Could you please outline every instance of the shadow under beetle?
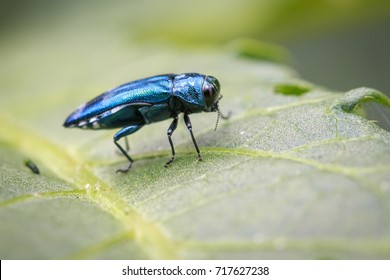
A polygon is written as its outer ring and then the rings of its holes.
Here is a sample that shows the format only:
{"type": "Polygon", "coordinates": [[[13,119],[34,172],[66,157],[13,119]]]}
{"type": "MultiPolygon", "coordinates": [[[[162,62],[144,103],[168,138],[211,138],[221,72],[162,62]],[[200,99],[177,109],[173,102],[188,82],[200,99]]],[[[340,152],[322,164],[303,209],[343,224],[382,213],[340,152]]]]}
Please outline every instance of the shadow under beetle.
{"type": "Polygon", "coordinates": [[[159,75],[142,79],[127,83],[106,92],[92,100],[82,105],[65,120],[64,127],[77,127],[85,129],[102,129],[123,128],[114,135],[114,143],[129,161],[129,166],[125,169],[120,169],[116,172],[126,172],[131,168],[133,161],[126,150],[119,144],[118,140],[137,131],[145,125],[171,118],[174,118],[167,131],[168,138],[171,149],[171,159],[165,164],[165,168],[174,161],[175,151],[171,137],[177,126],[179,113],[184,113],[184,121],[189,131],[198,156],[198,160],[202,160],[199,148],[193,134],[189,114],[203,112],[218,112],[216,127],[220,116],[225,119],[229,117],[221,114],[219,110],[220,90],[220,85],[216,77],[193,73],[179,74],[170,74],[159,75]]]}

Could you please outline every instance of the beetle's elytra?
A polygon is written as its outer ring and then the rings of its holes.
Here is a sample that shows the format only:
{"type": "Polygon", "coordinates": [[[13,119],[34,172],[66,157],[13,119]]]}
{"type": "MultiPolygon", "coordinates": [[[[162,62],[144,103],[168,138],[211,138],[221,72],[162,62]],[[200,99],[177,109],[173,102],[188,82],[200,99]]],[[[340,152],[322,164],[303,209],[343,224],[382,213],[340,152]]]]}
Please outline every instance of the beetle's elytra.
{"type": "Polygon", "coordinates": [[[117,170],[117,172],[127,172],[131,167],[133,160],[126,151],[118,142],[118,140],[137,131],[145,125],[148,124],[172,118],[173,120],[167,131],[169,141],[171,149],[171,159],[164,165],[167,166],[173,162],[175,154],[175,150],[171,137],[177,126],[179,113],[184,113],[184,121],[189,131],[197,153],[198,159],[202,159],[198,146],[193,134],[189,114],[203,112],[218,112],[218,118],[220,115],[219,107],[220,93],[220,85],[218,81],[215,77],[194,73],[179,74],[181,75],[171,74],[159,75],[142,79],[127,83],[106,92],[100,95],[94,99],[82,105],[67,118],[64,124],[65,127],[77,127],[85,129],[105,129],[122,128],[114,136],[114,143],[128,160],[129,164],[127,168],[117,170]]]}

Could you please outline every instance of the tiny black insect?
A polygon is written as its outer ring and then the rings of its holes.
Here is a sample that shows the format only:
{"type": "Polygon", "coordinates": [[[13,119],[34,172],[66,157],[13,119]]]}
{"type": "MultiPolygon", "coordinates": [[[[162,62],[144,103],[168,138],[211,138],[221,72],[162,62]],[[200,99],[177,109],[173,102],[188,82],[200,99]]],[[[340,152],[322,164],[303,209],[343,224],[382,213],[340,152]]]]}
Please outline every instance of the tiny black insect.
{"type": "Polygon", "coordinates": [[[26,166],[35,174],[40,174],[40,172],[37,166],[34,162],[29,159],[28,159],[24,161],[25,166],[26,166]]]}

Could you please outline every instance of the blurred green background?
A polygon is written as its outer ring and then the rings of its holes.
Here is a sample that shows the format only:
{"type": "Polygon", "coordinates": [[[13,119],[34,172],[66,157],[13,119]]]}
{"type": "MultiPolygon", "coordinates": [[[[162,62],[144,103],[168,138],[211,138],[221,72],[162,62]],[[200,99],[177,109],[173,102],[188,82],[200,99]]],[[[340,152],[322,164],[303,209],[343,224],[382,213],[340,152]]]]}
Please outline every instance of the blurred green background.
{"type": "MultiPolygon", "coordinates": [[[[236,38],[248,37],[277,43],[287,48],[292,54],[294,67],[307,79],[338,90],[347,90],[360,85],[375,87],[385,92],[390,92],[390,82],[387,76],[390,63],[389,49],[390,45],[390,1],[384,0],[319,0],[315,1],[305,0],[205,0],[191,1],[174,0],[162,1],[145,0],[113,1],[74,1],[24,0],[20,1],[2,0],[0,6],[0,19],[1,41],[8,41],[21,36],[32,35],[38,40],[41,33],[54,31],[56,25],[77,18],[83,13],[84,22],[80,21],[80,25],[93,24],[93,21],[115,26],[126,33],[129,38],[147,41],[162,41],[191,47],[205,45],[222,45],[236,38]]],[[[69,40],[75,40],[70,33],[69,40]]]]}
{"type": "MultiPolygon", "coordinates": [[[[18,1],[2,0],[0,4],[0,50],[3,57],[8,55],[15,58],[15,68],[0,68],[4,84],[8,75],[18,75],[20,70],[17,64],[23,64],[16,56],[24,58],[38,55],[34,49],[42,37],[60,32],[66,33],[65,42],[59,42],[57,47],[71,57],[75,52],[85,56],[93,56],[104,55],[102,46],[111,43],[104,38],[96,39],[102,26],[118,31],[123,40],[130,42],[165,44],[191,48],[213,46],[226,46],[238,38],[250,38],[275,43],[286,48],[292,56],[288,62],[307,80],[323,85],[335,90],[345,91],[360,86],[366,86],[376,88],[389,95],[390,91],[390,81],[387,76],[390,63],[390,1],[384,0],[242,0],[206,0],[190,1],[170,0],[166,1],[140,0],[89,1],[27,0],[18,1]],[[82,42],[89,37],[96,41],[95,49],[86,49],[82,42]],[[29,52],[31,46],[33,51],[29,52]]],[[[380,108],[374,118],[384,119],[385,126],[389,127],[385,109],[380,108]]],[[[75,66],[83,67],[84,60],[72,61],[75,66]]],[[[371,112],[379,109],[368,108],[371,112]]],[[[58,69],[60,75],[63,69],[58,69]]]]}

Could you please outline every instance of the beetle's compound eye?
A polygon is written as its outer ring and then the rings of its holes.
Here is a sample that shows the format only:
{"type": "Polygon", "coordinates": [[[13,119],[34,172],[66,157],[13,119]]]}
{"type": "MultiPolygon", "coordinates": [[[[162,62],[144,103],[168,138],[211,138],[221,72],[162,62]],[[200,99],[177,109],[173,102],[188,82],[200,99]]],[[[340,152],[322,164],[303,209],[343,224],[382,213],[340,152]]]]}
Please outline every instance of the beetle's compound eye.
{"type": "Polygon", "coordinates": [[[217,79],[211,76],[207,76],[204,82],[202,90],[206,104],[207,108],[212,108],[215,103],[217,102],[219,94],[219,87],[220,89],[219,83],[217,79]]]}
{"type": "Polygon", "coordinates": [[[210,107],[214,104],[215,98],[216,93],[215,90],[212,85],[208,84],[205,84],[203,87],[203,93],[207,106],[210,107]]]}

